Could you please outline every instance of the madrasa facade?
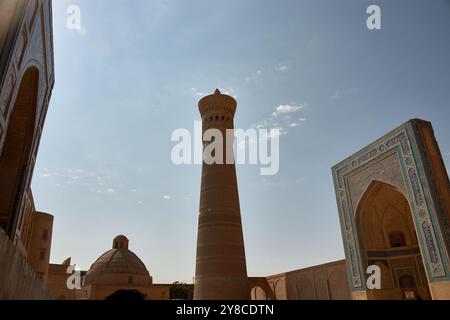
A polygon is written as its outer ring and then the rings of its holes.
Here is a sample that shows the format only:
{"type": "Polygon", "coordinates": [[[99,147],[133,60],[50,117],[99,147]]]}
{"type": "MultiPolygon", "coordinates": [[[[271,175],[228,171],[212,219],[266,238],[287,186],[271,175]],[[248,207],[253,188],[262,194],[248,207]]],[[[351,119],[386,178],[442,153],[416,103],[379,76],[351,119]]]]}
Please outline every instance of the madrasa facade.
{"type": "MultiPolygon", "coordinates": [[[[232,299],[277,300],[424,299],[450,300],[450,181],[430,122],[413,118],[332,167],[330,176],[333,180],[345,254],[345,259],[269,276],[255,277],[248,275],[241,219],[245,219],[245,212],[241,217],[235,165],[203,164],[201,182],[196,264],[192,298],[200,300],[232,299]],[[381,287],[375,290],[368,286],[368,269],[374,265],[381,271],[381,287]]],[[[78,284],[71,288],[71,258],[59,264],[50,263],[54,215],[36,210],[30,185],[54,81],[52,0],[5,0],[0,2],[0,299],[71,300],[105,300],[125,291],[138,292],[143,300],[170,300],[170,284],[157,284],[142,260],[131,250],[133,242],[123,235],[117,236],[88,270],[79,272],[78,284]]],[[[232,129],[238,102],[217,90],[213,94],[202,99],[198,104],[203,128],[232,129]]]]}

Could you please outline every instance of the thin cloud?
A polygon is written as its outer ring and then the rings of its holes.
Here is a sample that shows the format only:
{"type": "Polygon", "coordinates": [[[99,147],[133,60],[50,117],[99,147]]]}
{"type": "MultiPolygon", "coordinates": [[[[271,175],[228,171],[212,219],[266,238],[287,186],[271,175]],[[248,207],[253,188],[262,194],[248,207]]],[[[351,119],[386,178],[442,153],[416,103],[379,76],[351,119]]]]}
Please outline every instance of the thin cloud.
{"type": "Polygon", "coordinates": [[[247,83],[258,79],[261,76],[262,72],[261,70],[257,70],[255,74],[250,76],[248,76],[244,78],[245,82],[247,82],[247,83]]]}
{"type": "Polygon", "coordinates": [[[112,187],[112,183],[108,183],[108,176],[103,176],[96,172],[83,169],[79,169],[67,168],[69,169],[56,170],[52,171],[45,168],[40,175],[43,179],[47,179],[52,182],[57,186],[61,186],[63,185],[82,188],[90,192],[98,194],[112,194],[117,191],[112,187]]]}
{"type": "Polygon", "coordinates": [[[292,128],[300,126],[302,122],[303,123],[307,121],[307,119],[305,118],[299,118],[298,121],[300,122],[294,122],[289,124],[290,127],[292,128]]]}
{"type": "Polygon", "coordinates": [[[288,134],[289,130],[301,126],[301,122],[302,123],[306,122],[307,118],[301,117],[296,121],[292,121],[294,114],[307,106],[307,103],[299,104],[291,103],[293,104],[283,104],[278,106],[268,119],[263,120],[259,122],[253,126],[257,129],[266,129],[270,131],[266,134],[266,138],[270,139],[276,136],[280,137],[288,134]],[[272,129],[277,129],[272,132],[270,130],[272,129]]]}
{"type": "Polygon", "coordinates": [[[207,95],[207,94],[201,91],[200,91],[196,88],[191,88],[190,90],[194,97],[202,97],[207,95]]]}
{"type": "Polygon", "coordinates": [[[287,114],[296,112],[302,109],[307,105],[305,104],[296,105],[294,104],[282,104],[284,105],[279,105],[276,109],[276,111],[272,114],[274,115],[287,114]]]}
{"type": "Polygon", "coordinates": [[[287,65],[283,64],[278,64],[275,68],[276,71],[283,72],[289,70],[289,67],[287,65]]]}
{"type": "Polygon", "coordinates": [[[271,128],[265,135],[266,138],[270,140],[271,139],[275,137],[279,137],[287,134],[287,132],[284,128],[280,127],[276,128],[271,128]]]}

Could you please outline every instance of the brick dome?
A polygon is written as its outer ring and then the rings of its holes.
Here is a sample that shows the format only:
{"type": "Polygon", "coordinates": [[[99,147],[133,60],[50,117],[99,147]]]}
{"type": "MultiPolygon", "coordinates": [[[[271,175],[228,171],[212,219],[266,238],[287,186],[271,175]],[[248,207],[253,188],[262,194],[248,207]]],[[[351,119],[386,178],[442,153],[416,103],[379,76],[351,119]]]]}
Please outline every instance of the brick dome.
{"type": "Polygon", "coordinates": [[[94,262],[85,277],[85,285],[93,284],[114,285],[148,285],[152,283],[152,279],[145,265],[144,264],[135,253],[128,249],[128,239],[123,235],[116,237],[113,241],[113,248],[102,255],[94,262]]]}

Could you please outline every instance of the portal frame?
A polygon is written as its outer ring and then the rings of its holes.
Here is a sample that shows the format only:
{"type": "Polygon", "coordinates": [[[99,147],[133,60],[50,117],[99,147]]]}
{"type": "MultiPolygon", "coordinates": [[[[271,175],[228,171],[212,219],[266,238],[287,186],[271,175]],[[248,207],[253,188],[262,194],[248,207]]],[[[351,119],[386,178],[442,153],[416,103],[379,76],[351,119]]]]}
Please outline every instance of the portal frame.
{"type": "MultiPolygon", "coordinates": [[[[350,285],[354,298],[367,298],[364,266],[360,242],[358,238],[355,216],[357,207],[352,200],[352,189],[349,183],[349,179],[356,174],[369,169],[376,163],[383,160],[392,155],[396,156],[401,169],[397,174],[401,176],[406,197],[410,205],[417,237],[425,268],[431,293],[434,298],[450,298],[449,242],[447,213],[439,198],[435,178],[430,172],[433,171],[429,168],[430,161],[426,152],[422,135],[422,127],[431,127],[431,123],[416,119],[407,122],[386,135],[333,167],[332,170],[347,264],[347,269],[350,285]],[[447,282],[443,291],[441,286],[433,292],[433,284],[447,282]]],[[[392,183],[387,176],[385,183],[392,183]]],[[[367,181],[368,187],[372,181],[367,181]]]]}

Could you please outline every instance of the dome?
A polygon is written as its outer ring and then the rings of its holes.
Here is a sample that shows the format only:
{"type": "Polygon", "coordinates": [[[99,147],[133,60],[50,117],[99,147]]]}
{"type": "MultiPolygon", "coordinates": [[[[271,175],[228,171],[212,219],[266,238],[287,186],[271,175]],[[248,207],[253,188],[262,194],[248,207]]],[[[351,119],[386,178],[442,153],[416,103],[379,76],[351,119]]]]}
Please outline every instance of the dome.
{"type": "Polygon", "coordinates": [[[102,255],[94,262],[85,277],[85,285],[93,284],[114,285],[151,285],[152,279],[147,269],[144,264],[137,255],[128,249],[128,239],[124,236],[121,235],[116,237],[113,241],[113,248],[102,255]]]}
{"type": "Polygon", "coordinates": [[[200,113],[203,115],[206,111],[207,112],[210,106],[213,106],[213,108],[219,107],[219,109],[224,108],[230,112],[234,115],[237,107],[237,101],[232,97],[228,95],[221,93],[217,88],[213,94],[205,97],[200,100],[198,104],[200,113]]]}

